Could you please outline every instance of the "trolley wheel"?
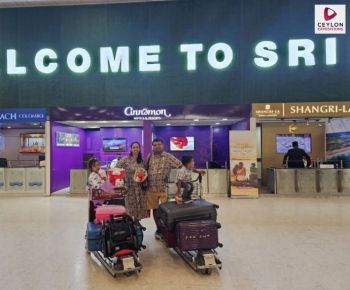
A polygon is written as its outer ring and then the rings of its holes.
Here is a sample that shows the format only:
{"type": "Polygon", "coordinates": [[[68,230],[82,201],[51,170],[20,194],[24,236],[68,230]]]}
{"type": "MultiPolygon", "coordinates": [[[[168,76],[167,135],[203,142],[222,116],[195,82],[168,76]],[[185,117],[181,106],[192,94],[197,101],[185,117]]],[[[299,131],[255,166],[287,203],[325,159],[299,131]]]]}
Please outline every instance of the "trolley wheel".
{"type": "Polygon", "coordinates": [[[202,269],[201,271],[203,275],[211,275],[212,271],[212,269],[210,268],[205,268],[207,269],[202,269]]]}

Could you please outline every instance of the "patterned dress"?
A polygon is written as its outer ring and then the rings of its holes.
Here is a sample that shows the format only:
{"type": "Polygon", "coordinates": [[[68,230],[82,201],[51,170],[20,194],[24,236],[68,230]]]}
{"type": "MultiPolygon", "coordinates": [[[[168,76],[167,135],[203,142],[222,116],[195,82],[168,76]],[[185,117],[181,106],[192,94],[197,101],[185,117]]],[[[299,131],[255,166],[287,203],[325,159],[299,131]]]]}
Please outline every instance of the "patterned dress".
{"type": "Polygon", "coordinates": [[[139,220],[148,217],[147,213],[146,202],[146,194],[139,184],[134,181],[134,174],[138,168],[144,168],[144,163],[138,164],[133,158],[129,156],[122,159],[118,162],[117,167],[125,169],[126,173],[125,181],[127,188],[127,195],[125,201],[128,214],[139,220]]]}

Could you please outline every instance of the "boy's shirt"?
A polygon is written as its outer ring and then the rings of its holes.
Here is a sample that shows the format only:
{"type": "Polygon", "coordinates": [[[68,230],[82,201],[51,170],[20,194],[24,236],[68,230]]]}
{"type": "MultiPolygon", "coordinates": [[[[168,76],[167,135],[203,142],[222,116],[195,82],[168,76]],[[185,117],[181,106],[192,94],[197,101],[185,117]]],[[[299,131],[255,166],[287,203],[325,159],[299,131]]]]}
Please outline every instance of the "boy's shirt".
{"type": "Polygon", "coordinates": [[[100,189],[104,181],[101,177],[100,175],[95,172],[91,172],[89,176],[88,183],[88,187],[91,189],[100,189]]]}
{"type": "Polygon", "coordinates": [[[192,170],[187,169],[184,165],[182,168],[178,170],[176,179],[177,183],[178,181],[187,182],[191,182],[192,178],[192,170]]]}

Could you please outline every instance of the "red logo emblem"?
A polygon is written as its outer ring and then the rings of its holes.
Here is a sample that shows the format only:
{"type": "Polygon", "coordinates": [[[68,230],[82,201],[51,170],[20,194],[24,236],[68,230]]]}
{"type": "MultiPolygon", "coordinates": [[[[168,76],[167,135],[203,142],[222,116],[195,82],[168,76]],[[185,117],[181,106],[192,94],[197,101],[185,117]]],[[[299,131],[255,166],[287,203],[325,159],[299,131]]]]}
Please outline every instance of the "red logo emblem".
{"type": "Polygon", "coordinates": [[[337,14],[333,9],[326,7],[324,10],[324,18],[327,22],[328,21],[334,18],[334,16],[335,18],[337,14]]]}

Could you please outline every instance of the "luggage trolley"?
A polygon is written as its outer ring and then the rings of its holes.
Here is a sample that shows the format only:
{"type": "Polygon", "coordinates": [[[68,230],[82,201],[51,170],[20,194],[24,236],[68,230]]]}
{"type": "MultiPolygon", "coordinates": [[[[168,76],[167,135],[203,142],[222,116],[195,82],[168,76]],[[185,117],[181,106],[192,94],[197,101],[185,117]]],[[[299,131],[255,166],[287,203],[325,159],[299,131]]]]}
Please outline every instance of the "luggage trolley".
{"type": "MultiPolygon", "coordinates": [[[[93,251],[89,251],[87,245],[88,240],[86,236],[86,250],[88,254],[96,258],[108,271],[113,277],[115,277],[120,274],[123,274],[127,276],[130,276],[141,271],[143,267],[141,263],[137,252],[132,250],[122,250],[120,254],[115,255],[112,257],[106,257],[102,251],[103,250],[93,251]]],[[[115,195],[107,196],[109,198],[104,200],[103,195],[100,194],[101,199],[97,198],[93,198],[94,193],[89,191],[89,221],[95,218],[92,215],[95,210],[94,201],[98,204],[103,201],[103,204],[110,205],[120,205],[125,206],[125,198],[128,190],[124,187],[122,188],[115,188],[115,195]]],[[[102,232],[107,226],[106,221],[102,221],[102,232]]],[[[142,231],[144,231],[147,229],[139,224],[142,231]]],[[[147,247],[142,244],[141,249],[145,249],[147,247]]],[[[102,237],[101,238],[101,242],[103,242],[102,237]]]]}
{"type": "MultiPolygon", "coordinates": [[[[166,188],[167,200],[169,201],[173,201],[175,200],[175,196],[177,189],[176,182],[176,178],[178,170],[179,169],[174,169],[170,171],[170,174],[166,183],[166,188]]],[[[197,177],[191,181],[194,185],[194,189],[192,195],[192,199],[197,199],[202,198],[203,193],[202,178],[203,178],[199,173],[197,177]]]]}
{"type": "MultiPolygon", "coordinates": [[[[173,248],[176,253],[195,271],[206,275],[210,275],[213,269],[222,269],[222,263],[218,256],[218,252],[214,249],[198,250],[189,250],[183,251],[179,246],[175,236],[177,234],[174,232],[167,232],[165,224],[161,221],[163,232],[163,240],[169,248],[173,248]]],[[[167,194],[168,202],[173,201],[177,190],[176,185],[176,178],[177,170],[172,170],[169,178],[167,184],[167,194]]],[[[200,200],[204,201],[202,198],[202,176],[198,174],[198,177],[192,181],[194,184],[194,190],[192,195],[192,199],[200,201],[200,200]]],[[[222,247],[222,243],[218,243],[217,247],[222,247]]],[[[218,223],[217,228],[221,227],[218,223]]],[[[214,206],[217,208],[219,206],[214,206]]]]}

